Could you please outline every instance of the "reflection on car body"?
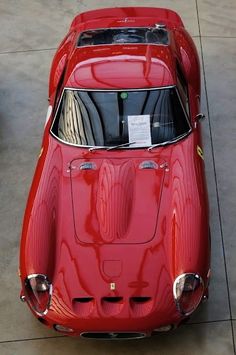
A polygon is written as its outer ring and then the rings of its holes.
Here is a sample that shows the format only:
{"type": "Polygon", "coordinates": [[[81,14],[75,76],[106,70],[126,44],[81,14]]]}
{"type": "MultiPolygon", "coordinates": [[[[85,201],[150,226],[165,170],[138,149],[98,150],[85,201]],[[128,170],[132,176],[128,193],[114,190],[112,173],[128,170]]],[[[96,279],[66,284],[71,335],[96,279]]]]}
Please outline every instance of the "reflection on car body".
{"type": "Polygon", "coordinates": [[[53,59],[49,82],[49,106],[41,150],[26,208],[22,232],[20,256],[21,299],[26,302],[34,315],[44,324],[60,333],[88,338],[111,339],[138,339],[176,328],[189,317],[207,297],[210,274],[210,247],[209,216],[200,122],[200,67],[196,49],[179,16],[172,10],[144,7],[96,9],[83,13],[75,17],[65,38],[59,47],[53,59]]]}
{"type": "Polygon", "coordinates": [[[149,116],[152,144],[159,144],[169,142],[185,135],[191,130],[189,120],[178,95],[176,88],[163,88],[165,89],[151,90],[118,92],[114,91],[84,91],[65,89],[52,129],[52,133],[66,143],[85,146],[111,146],[115,144],[123,144],[128,143],[128,120],[130,116],[147,115],[149,116]],[[125,100],[121,97],[126,93],[125,100]]]}

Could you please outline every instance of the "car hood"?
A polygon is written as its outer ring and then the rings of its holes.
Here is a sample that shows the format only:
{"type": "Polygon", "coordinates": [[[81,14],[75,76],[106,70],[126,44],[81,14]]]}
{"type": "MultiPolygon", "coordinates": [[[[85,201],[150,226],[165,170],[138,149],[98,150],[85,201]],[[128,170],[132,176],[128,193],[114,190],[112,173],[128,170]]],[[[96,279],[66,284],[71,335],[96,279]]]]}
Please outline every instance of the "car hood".
{"type": "Polygon", "coordinates": [[[79,331],[92,330],[108,331],[153,329],[164,324],[173,324],[178,322],[180,315],[176,308],[173,296],[173,282],[177,276],[186,272],[196,272],[203,277],[205,282],[209,266],[208,215],[202,159],[196,152],[195,140],[190,136],[180,143],[149,152],[136,149],[120,151],[86,151],[76,160],[69,157],[78,156],[78,149],[72,152],[72,147],[63,145],[63,155],[56,142],[47,158],[41,180],[41,184],[35,196],[33,207],[26,215],[31,217],[25,224],[25,232],[21,252],[21,276],[23,286],[26,275],[38,273],[47,275],[53,286],[51,305],[46,317],[51,324],[66,324],[70,327],[79,331]],[[193,160],[193,151],[197,156],[193,160]]]}
{"type": "Polygon", "coordinates": [[[153,239],[155,235],[163,182],[165,171],[163,162],[157,159],[147,160],[135,158],[115,159],[103,158],[105,159],[95,159],[87,161],[83,159],[76,159],[71,162],[71,180],[74,224],[75,228],[75,234],[80,241],[86,243],[145,243],[153,239]]]}

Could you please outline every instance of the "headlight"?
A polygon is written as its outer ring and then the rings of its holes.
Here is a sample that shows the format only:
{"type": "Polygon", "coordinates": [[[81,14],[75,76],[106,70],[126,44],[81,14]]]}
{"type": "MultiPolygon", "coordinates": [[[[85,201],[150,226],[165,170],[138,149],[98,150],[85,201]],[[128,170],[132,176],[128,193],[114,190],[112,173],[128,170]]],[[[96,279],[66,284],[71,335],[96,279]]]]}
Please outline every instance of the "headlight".
{"type": "Polygon", "coordinates": [[[191,273],[187,273],[179,276],[175,280],[173,288],[173,292],[176,304],[179,311],[184,315],[190,315],[198,306],[201,301],[204,291],[204,283],[202,279],[198,274],[191,273]]]}
{"type": "Polygon", "coordinates": [[[25,291],[26,299],[33,309],[36,312],[40,315],[44,315],[47,313],[50,303],[52,291],[52,286],[49,282],[47,276],[42,274],[34,274],[28,276],[25,281],[25,291]]]}

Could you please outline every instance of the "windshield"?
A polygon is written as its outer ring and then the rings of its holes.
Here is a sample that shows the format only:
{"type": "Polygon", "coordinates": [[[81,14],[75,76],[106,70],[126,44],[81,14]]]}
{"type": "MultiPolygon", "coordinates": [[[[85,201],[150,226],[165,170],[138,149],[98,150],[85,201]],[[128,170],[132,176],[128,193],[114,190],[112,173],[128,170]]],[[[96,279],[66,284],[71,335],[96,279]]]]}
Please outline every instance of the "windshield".
{"type": "Polygon", "coordinates": [[[128,148],[143,147],[159,144],[168,143],[186,134],[190,131],[190,127],[186,112],[185,112],[176,88],[168,88],[147,90],[111,91],[85,91],[65,89],[54,121],[52,127],[51,132],[62,141],[73,145],[94,147],[92,146],[110,147],[127,143],[132,142],[128,148]]]}

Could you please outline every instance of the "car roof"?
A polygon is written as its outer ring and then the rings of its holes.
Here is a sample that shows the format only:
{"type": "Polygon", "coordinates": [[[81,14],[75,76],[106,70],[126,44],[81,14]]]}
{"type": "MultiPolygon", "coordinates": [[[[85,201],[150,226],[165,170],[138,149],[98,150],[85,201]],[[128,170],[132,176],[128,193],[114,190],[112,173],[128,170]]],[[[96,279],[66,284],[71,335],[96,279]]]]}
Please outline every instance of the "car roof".
{"type": "Polygon", "coordinates": [[[165,86],[163,87],[175,85],[175,67],[174,58],[170,46],[157,45],[129,44],[124,45],[110,45],[94,46],[77,48],[74,52],[68,64],[65,85],[67,87],[76,88],[99,89],[147,88],[165,86]]]}

